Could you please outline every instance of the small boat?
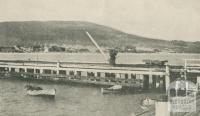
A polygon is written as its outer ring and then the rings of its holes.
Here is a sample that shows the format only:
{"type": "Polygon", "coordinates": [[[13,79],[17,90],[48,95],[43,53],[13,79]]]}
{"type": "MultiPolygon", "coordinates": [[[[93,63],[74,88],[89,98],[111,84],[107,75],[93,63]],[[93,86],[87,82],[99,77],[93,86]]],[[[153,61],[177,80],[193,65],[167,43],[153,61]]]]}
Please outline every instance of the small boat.
{"type": "Polygon", "coordinates": [[[107,88],[101,88],[101,92],[102,94],[111,93],[116,93],[121,91],[122,90],[122,86],[120,85],[114,85],[114,86],[107,88]]]}
{"type": "Polygon", "coordinates": [[[142,104],[140,105],[145,106],[150,106],[155,104],[156,100],[150,98],[146,98],[142,100],[142,104]]]}
{"type": "Polygon", "coordinates": [[[25,87],[27,90],[27,95],[36,96],[42,96],[51,97],[55,97],[56,91],[56,89],[44,89],[40,87],[36,87],[31,85],[26,85],[26,87],[25,87]]]}

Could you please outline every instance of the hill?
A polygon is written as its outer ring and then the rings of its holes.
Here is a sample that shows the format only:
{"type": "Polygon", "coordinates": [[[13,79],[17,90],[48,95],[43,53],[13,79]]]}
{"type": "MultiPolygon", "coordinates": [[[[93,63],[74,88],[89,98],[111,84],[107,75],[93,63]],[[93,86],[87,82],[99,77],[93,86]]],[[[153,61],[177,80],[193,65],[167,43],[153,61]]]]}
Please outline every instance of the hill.
{"type": "Polygon", "coordinates": [[[44,22],[36,21],[25,21],[21,22],[1,22],[0,25],[0,46],[15,46],[13,45],[29,46],[45,44],[70,45],[82,45],[84,46],[89,45],[93,45],[86,34],[85,35],[85,31],[88,31],[90,33],[100,46],[105,47],[112,47],[110,48],[116,47],[131,46],[148,48],[159,49],[171,49],[176,51],[190,48],[191,50],[191,46],[197,43],[178,41],[168,41],[148,38],[140,36],[128,34],[118,30],[109,27],[88,22],[74,21],[48,21],[44,22]]]}

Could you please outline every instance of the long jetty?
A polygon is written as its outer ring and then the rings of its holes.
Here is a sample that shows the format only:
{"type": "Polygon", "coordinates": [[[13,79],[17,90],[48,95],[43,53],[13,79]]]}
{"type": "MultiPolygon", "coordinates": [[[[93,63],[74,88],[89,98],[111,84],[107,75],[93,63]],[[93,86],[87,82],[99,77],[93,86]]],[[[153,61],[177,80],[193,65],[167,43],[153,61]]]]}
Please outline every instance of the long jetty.
{"type": "Polygon", "coordinates": [[[132,65],[122,64],[118,64],[114,66],[102,63],[85,63],[63,62],[58,62],[36,61],[19,61],[21,60],[14,61],[4,60],[0,60],[0,70],[1,78],[12,78],[29,79],[44,80],[48,80],[57,82],[71,82],[84,84],[105,85],[114,85],[119,84],[125,87],[134,87],[143,89],[147,90],[156,89],[166,91],[170,83],[171,82],[182,76],[182,73],[186,73],[184,74],[187,75],[187,79],[195,83],[196,84],[200,84],[200,69],[200,65],[195,64],[191,66],[188,62],[187,65],[179,66],[164,65],[162,66],[153,66],[145,64],[136,64],[132,65]]]}
{"type": "Polygon", "coordinates": [[[166,89],[170,82],[169,73],[169,66],[150,67],[146,65],[127,65],[119,64],[115,66],[111,66],[107,64],[85,63],[60,62],[33,61],[6,61],[1,60],[0,63],[0,70],[2,77],[10,78],[15,77],[28,79],[26,78],[36,79],[56,81],[69,82],[81,83],[101,85],[114,85],[119,84],[123,86],[130,87],[139,87],[143,89],[157,89],[155,88],[166,90],[166,89]]]}

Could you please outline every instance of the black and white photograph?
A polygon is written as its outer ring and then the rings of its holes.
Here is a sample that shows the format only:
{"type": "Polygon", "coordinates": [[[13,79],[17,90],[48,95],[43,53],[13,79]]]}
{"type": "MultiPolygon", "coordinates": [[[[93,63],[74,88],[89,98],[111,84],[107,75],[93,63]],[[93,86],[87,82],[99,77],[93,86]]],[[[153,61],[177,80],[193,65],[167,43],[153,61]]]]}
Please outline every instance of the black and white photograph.
{"type": "Polygon", "coordinates": [[[0,116],[200,116],[200,9],[200,0],[0,0],[0,116]]]}

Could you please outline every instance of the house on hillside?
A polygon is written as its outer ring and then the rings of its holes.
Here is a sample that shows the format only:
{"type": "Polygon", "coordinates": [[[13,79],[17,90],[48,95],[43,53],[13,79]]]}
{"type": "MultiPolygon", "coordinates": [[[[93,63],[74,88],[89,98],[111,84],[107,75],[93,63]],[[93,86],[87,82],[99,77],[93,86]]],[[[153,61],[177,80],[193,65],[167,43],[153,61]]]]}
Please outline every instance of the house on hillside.
{"type": "Polygon", "coordinates": [[[86,48],[82,48],[77,51],[81,53],[91,52],[86,48]]]}
{"type": "Polygon", "coordinates": [[[45,43],[44,47],[44,51],[45,53],[49,52],[49,49],[47,45],[45,43]]]}
{"type": "Polygon", "coordinates": [[[52,46],[49,48],[49,52],[65,52],[65,48],[64,47],[52,46]]]}
{"type": "Polygon", "coordinates": [[[124,52],[131,53],[136,53],[137,51],[135,46],[132,46],[128,45],[130,46],[125,46],[124,51],[124,52]]]}

